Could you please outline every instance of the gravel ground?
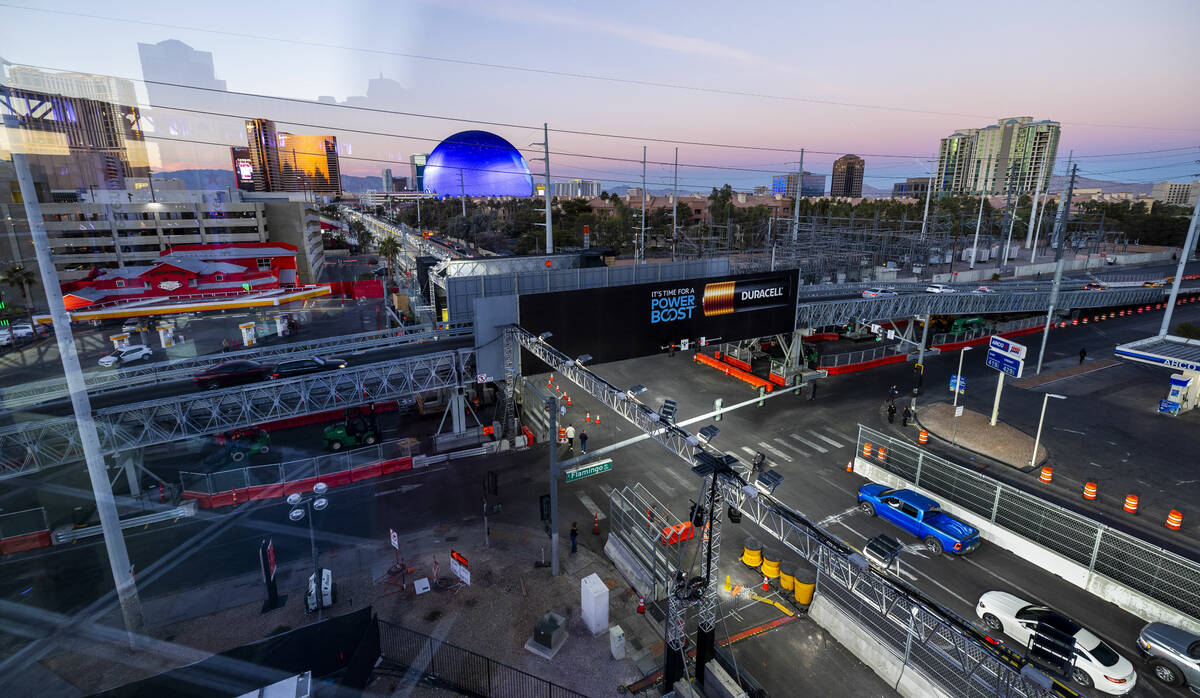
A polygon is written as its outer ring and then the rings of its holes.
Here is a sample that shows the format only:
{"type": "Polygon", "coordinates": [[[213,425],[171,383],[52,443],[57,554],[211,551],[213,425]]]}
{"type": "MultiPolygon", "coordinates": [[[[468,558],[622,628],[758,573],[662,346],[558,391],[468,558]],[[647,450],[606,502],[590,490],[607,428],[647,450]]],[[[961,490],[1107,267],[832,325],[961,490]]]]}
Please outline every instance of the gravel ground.
{"type": "MultiPolygon", "coordinates": [[[[953,436],[957,445],[1016,468],[1028,467],[1030,455],[1033,451],[1034,438],[999,420],[995,426],[990,426],[990,415],[964,409],[955,426],[954,407],[948,402],[925,404],[919,412],[919,424],[934,436],[949,442],[953,436]]],[[[1046,449],[1039,444],[1035,462],[1040,464],[1046,456],[1046,449]]]]}

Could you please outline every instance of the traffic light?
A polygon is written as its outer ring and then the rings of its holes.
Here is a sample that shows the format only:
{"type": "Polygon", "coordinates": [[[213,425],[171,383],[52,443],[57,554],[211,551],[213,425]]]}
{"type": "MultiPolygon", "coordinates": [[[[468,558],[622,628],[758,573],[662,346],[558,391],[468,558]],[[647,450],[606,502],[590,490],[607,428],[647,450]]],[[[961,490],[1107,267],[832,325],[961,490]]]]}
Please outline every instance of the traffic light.
{"type": "Polygon", "coordinates": [[[541,521],[548,522],[551,520],[551,498],[549,494],[541,495],[539,500],[541,517],[541,521]]]}

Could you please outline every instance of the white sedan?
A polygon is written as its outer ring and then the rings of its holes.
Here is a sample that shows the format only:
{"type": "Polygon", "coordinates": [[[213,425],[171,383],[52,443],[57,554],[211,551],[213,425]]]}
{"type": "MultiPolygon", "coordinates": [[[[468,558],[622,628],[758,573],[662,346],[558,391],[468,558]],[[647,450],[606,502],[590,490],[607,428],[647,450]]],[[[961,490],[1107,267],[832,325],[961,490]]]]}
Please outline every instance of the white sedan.
{"type": "Polygon", "coordinates": [[[869,288],[861,292],[861,297],[866,298],[870,298],[892,296],[896,296],[897,294],[893,289],[879,288],[869,288]]]}
{"type": "Polygon", "coordinates": [[[951,293],[956,293],[955,289],[949,286],[942,284],[932,284],[925,289],[925,292],[938,294],[951,293]]]}
{"type": "Polygon", "coordinates": [[[103,357],[99,361],[99,365],[103,367],[109,367],[128,364],[136,361],[143,360],[148,361],[152,359],[152,351],[149,347],[142,345],[131,345],[103,357]]]}
{"type": "Polygon", "coordinates": [[[1137,675],[1131,662],[1087,629],[1053,609],[1026,601],[1006,592],[990,591],[982,595],[976,608],[976,613],[990,631],[1003,632],[1023,647],[1030,648],[1032,639],[1039,639],[1042,647],[1054,642],[1054,636],[1073,642],[1073,665],[1070,676],[1072,681],[1086,688],[1093,688],[1104,693],[1119,695],[1129,692],[1136,684],[1137,675]]]}

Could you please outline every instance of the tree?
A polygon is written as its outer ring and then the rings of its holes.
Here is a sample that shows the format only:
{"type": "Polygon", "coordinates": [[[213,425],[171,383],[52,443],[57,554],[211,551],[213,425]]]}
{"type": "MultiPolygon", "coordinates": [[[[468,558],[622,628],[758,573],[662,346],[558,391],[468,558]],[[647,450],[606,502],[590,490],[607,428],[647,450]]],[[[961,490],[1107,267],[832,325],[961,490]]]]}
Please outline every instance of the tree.
{"type": "Polygon", "coordinates": [[[387,287],[390,289],[394,278],[393,273],[393,266],[396,259],[402,252],[400,241],[395,235],[389,235],[379,242],[377,250],[380,256],[384,259],[387,269],[387,287]]]}
{"type": "MultiPolygon", "coordinates": [[[[37,281],[37,274],[21,265],[14,265],[0,271],[0,284],[20,291],[31,328],[36,333],[36,328],[33,317],[33,308],[30,302],[29,287],[37,281]]],[[[9,325],[10,343],[14,339],[9,325]]]]}

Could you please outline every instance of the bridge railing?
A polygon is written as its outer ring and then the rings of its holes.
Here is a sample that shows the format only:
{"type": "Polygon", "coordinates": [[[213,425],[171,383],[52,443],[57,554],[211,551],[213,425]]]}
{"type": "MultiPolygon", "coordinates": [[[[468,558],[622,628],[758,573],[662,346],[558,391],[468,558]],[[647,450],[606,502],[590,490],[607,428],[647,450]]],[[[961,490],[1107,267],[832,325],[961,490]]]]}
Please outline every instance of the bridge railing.
{"type": "Polygon", "coordinates": [[[862,363],[882,358],[904,352],[904,346],[899,344],[893,344],[873,347],[872,349],[820,356],[819,367],[828,368],[862,363]]]}
{"type": "Polygon", "coordinates": [[[1045,324],[1044,315],[997,323],[991,323],[985,326],[954,333],[937,333],[932,336],[931,346],[961,342],[977,338],[1041,326],[1045,324]]]}

